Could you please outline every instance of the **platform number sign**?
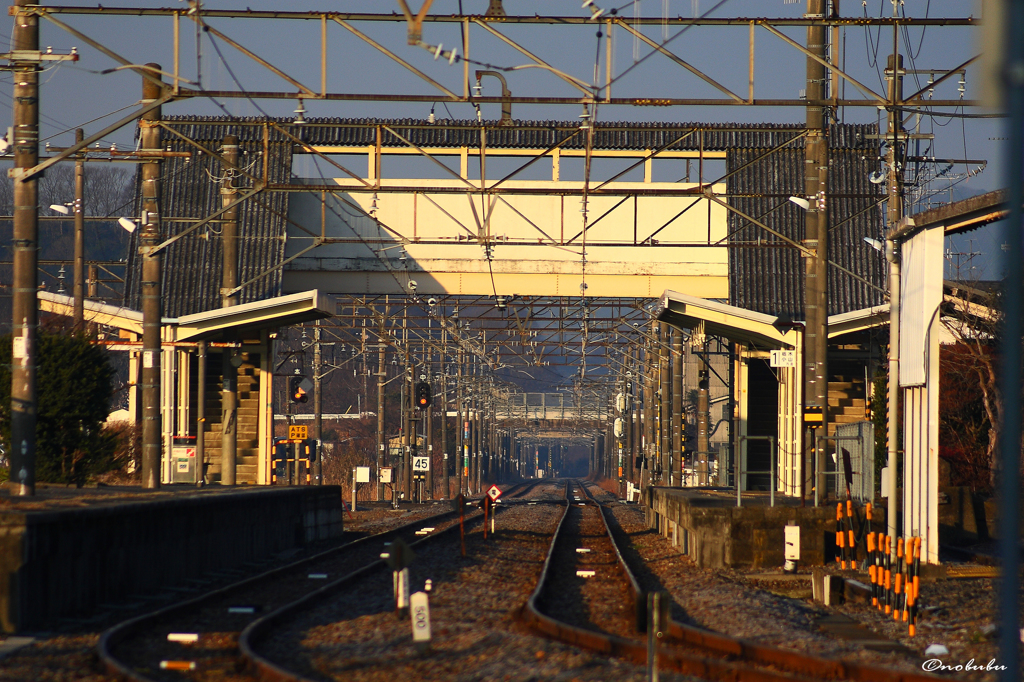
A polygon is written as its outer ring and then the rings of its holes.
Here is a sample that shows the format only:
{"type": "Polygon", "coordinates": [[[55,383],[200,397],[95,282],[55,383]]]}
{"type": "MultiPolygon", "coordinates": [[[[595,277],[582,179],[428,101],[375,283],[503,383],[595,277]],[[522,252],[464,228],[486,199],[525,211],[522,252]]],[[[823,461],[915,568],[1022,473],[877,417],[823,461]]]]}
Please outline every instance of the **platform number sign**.
{"type": "Polygon", "coordinates": [[[770,350],[770,367],[796,367],[796,351],[792,350],[770,350]]]}
{"type": "Polygon", "coordinates": [[[413,458],[413,462],[412,467],[413,471],[422,472],[426,472],[430,470],[430,458],[427,456],[418,456],[413,458]]]}
{"type": "Polygon", "coordinates": [[[492,501],[496,501],[501,496],[502,492],[496,485],[492,485],[486,492],[486,494],[492,501]]]}

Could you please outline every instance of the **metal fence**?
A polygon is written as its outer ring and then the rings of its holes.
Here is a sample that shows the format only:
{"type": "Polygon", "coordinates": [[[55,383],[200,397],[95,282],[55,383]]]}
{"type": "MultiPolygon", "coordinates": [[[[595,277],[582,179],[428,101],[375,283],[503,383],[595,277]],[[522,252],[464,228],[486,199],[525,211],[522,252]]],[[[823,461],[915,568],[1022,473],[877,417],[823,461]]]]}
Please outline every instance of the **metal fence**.
{"type": "Polygon", "coordinates": [[[850,488],[851,497],[862,502],[873,501],[875,492],[874,483],[874,443],[875,439],[874,424],[869,421],[837,425],[835,434],[836,438],[835,447],[836,459],[834,460],[837,473],[834,483],[841,491],[845,486],[843,457],[849,456],[852,472],[852,482],[850,488]]]}

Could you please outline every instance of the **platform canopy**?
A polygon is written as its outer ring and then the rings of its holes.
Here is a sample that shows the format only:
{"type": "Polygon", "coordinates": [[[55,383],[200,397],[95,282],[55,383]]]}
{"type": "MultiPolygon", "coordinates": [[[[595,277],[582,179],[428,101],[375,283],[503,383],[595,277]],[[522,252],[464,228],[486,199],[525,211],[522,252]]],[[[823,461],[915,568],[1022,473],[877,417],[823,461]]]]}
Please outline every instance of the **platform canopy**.
{"type": "Polygon", "coordinates": [[[230,307],[216,309],[180,317],[177,321],[177,341],[193,341],[223,339],[239,339],[262,329],[283,327],[329,317],[334,314],[334,305],[316,289],[230,307]]]}
{"type": "Polygon", "coordinates": [[[846,334],[888,325],[890,320],[889,303],[880,305],[828,316],[828,338],[835,338],[846,334]]]}
{"type": "Polygon", "coordinates": [[[660,320],[680,328],[693,329],[703,329],[704,333],[718,336],[764,349],[796,348],[799,325],[776,316],[768,315],[666,289],[661,298],[660,306],[655,315],[660,320]]]}
{"type": "MultiPolygon", "coordinates": [[[[113,305],[86,299],[83,303],[83,316],[86,323],[102,325],[112,327],[138,335],[142,334],[143,317],[141,312],[126,307],[113,305]]],[[[72,317],[73,313],[74,299],[70,296],[41,290],[36,293],[40,311],[68,317],[72,317]]]]}

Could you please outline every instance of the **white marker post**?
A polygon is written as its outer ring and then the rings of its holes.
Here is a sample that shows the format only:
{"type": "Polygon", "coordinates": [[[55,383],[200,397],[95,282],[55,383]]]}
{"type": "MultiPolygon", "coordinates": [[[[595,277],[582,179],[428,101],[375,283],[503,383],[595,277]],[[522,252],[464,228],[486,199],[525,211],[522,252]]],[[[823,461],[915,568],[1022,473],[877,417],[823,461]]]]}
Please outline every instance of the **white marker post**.
{"type": "Polygon", "coordinates": [[[409,606],[409,591],[410,587],[409,582],[409,568],[404,568],[396,573],[396,588],[397,606],[400,616],[409,606]]]}
{"type": "Polygon", "coordinates": [[[427,593],[422,590],[411,595],[411,611],[412,633],[414,643],[421,652],[427,652],[430,647],[431,633],[429,609],[429,598],[427,593]]]}

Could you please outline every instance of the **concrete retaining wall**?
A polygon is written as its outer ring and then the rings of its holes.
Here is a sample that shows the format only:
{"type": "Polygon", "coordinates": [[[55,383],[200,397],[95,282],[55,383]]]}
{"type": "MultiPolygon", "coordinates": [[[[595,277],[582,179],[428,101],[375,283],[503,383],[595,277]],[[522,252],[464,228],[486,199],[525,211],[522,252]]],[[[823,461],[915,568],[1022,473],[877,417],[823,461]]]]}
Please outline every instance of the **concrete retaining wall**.
{"type": "Polygon", "coordinates": [[[232,568],[306,543],[340,536],[344,527],[339,486],[305,486],[284,488],[200,493],[151,501],[125,503],[64,510],[0,513],[0,626],[5,633],[24,632],[47,627],[59,618],[88,616],[100,605],[124,600],[127,596],[153,594],[211,571],[232,568]]]}

